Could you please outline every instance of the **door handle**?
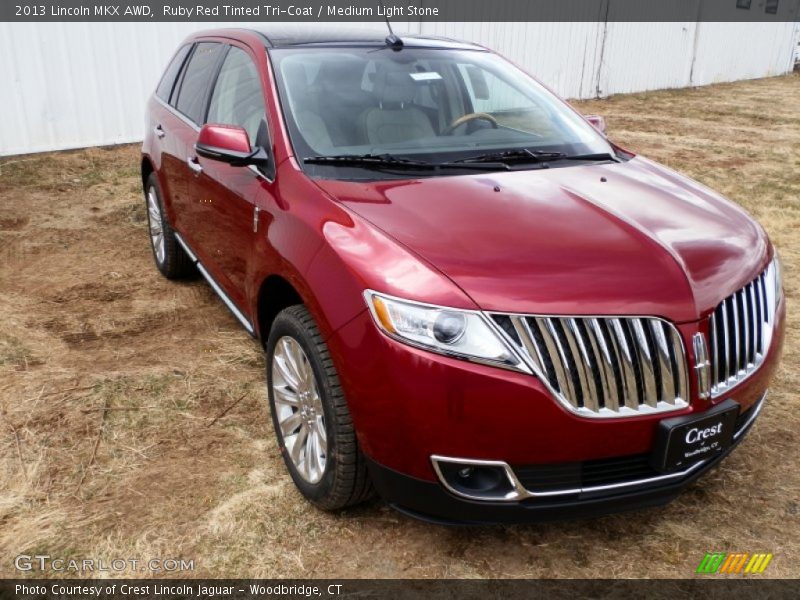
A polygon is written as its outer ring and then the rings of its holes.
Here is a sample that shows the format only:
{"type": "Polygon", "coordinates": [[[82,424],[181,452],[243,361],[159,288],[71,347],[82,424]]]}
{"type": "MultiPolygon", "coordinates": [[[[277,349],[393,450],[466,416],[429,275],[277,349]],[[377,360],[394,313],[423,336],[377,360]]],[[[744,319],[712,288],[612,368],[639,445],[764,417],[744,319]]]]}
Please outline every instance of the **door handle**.
{"type": "Polygon", "coordinates": [[[187,158],[187,163],[190,169],[197,175],[201,173],[203,169],[199,163],[197,157],[193,157],[188,159],[187,158]]]}
{"type": "Polygon", "coordinates": [[[160,139],[164,138],[166,136],[166,132],[164,130],[161,125],[157,125],[154,129],[154,132],[156,136],[160,139]]]}

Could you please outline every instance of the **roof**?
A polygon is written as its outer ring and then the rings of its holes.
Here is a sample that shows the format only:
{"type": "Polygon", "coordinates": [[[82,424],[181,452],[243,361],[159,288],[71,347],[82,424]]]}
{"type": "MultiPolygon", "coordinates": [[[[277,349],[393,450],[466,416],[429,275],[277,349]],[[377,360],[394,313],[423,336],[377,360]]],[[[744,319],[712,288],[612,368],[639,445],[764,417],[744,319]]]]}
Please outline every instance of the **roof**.
{"type": "MultiPolygon", "coordinates": [[[[261,36],[269,47],[276,48],[302,46],[385,46],[388,29],[366,29],[327,24],[312,24],[298,25],[273,23],[268,26],[245,28],[261,36]]],[[[396,33],[404,42],[405,46],[412,47],[466,49],[484,49],[478,45],[442,37],[417,35],[398,32],[396,33]]]]}

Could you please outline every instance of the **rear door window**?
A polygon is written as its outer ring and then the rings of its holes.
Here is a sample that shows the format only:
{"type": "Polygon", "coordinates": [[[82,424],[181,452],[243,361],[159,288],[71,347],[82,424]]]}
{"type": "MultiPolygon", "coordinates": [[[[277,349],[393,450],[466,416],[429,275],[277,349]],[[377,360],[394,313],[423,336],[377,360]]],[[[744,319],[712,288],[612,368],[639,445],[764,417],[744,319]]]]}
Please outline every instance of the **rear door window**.
{"type": "Polygon", "coordinates": [[[179,49],[165,71],[159,84],[156,90],[156,95],[165,102],[169,103],[175,84],[178,75],[191,48],[191,44],[187,44],[179,49]]]}
{"type": "Polygon", "coordinates": [[[204,42],[196,45],[182,76],[180,87],[175,104],[176,109],[196,124],[202,124],[207,103],[208,87],[217,69],[220,56],[225,46],[219,43],[209,42],[204,42]]]}

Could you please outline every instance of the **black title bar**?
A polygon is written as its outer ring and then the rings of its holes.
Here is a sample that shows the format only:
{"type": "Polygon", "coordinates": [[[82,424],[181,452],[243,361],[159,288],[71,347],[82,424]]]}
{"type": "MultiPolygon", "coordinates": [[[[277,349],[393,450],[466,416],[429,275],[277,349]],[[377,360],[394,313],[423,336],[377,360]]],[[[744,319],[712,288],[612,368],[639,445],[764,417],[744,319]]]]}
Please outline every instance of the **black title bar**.
{"type": "Polygon", "coordinates": [[[480,22],[485,21],[566,22],[777,22],[800,21],[800,0],[425,0],[269,0],[175,0],[170,2],[71,0],[1,0],[0,5],[0,22],[103,22],[250,21],[255,22],[290,21],[310,23],[317,22],[383,21],[387,18],[398,21],[480,22]]]}
{"type": "Polygon", "coordinates": [[[11,600],[85,600],[93,598],[105,600],[265,600],[281,598],[301,599],[306,598],[372,600],[400,600],[422,598],[426,600],[508,600],[538,598],[553,600],[582,598],[603,599],[609,598],[648,599],[718,598],[728,600],[759,598],[778,600],[798,597],[798,581],[727,577],[689,580],[398,580],[249,580],[211,579],[207,580],[153,579],[131,580],[96,579],[60,579],[0,580],[0,598],[11,600]]]}

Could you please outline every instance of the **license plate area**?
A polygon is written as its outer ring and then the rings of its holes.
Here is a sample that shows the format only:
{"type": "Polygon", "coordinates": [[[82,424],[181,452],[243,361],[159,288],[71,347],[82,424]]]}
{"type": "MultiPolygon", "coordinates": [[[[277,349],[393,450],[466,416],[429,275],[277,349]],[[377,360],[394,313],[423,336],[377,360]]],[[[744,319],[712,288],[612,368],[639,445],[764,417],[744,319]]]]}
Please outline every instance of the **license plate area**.
{"type": "Polygon", "coordinates": [[[668,472],[685,469],[696,462],[708,459],[722,452],[732,444],[736,419],[740,410],[739,404],[730,399],[699,415],[694,415],[665,419],[660,422],[657,434],[655,450],[651,459],[652,466],[659,471],[668,472]]]}

